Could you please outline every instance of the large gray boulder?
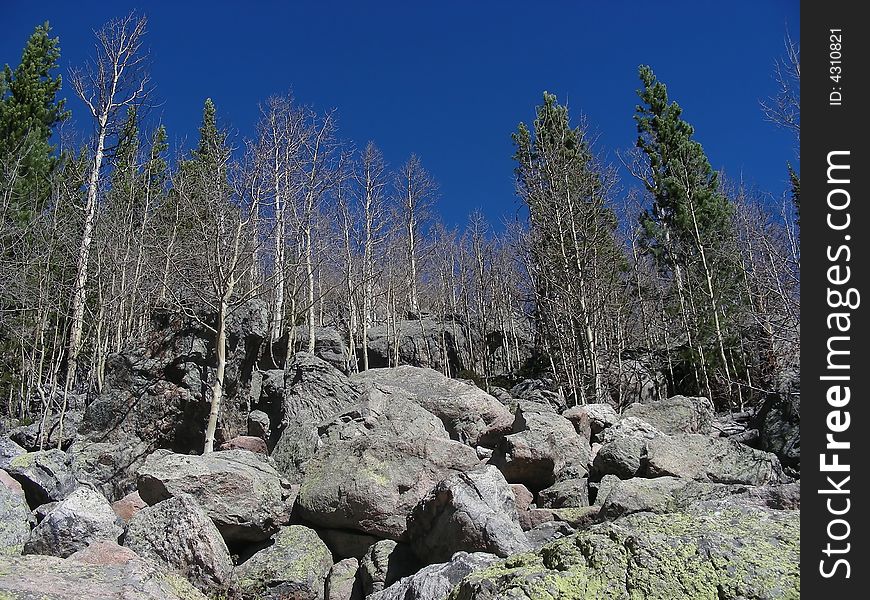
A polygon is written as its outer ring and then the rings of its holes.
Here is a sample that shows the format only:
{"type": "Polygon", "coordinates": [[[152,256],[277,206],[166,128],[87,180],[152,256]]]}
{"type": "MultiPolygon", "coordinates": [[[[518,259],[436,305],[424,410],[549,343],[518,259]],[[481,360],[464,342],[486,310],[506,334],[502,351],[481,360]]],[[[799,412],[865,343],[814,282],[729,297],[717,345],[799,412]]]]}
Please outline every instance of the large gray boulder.
{"type": "Polygon", "coordinates": [[[72,457],[64,451],[53,449],[23,454],[16,456],[10,460],[5,470],[22,485],[29,505],[33,508],[45,503],[63,500],[76,488],[77,484],[72,465],[72,457]]]}
{"type": "Polygon", "coordinates": [[[0,436],[0,469],[7,469],[10,461],[15,457],[26,453],[27,451],[9,438],[6,435],[0,436]]]}
{"type": "Polygon", "coordinates": [[[671,436],[657,436],[647,441],[646,475],[650,477],[658,477],[667,475],[704,481],[758,485],[781,482],[785,480],[779,460],[773,454],[752,448],[745,445],[728,439],[713,438],[699,434],[682,434],[671,436]]]}
{"type": "MultiPolygon", "coordinates": [[[[353,359],[349,356],[345,339],[339,330],[333,327],[327,327],[315,326],[314,331],[315,342],[314,347],[314,355],[330,364],[344,373],[348,373],[349,362],[353,359]]],[[[296,348],[307,347],[309,336],[309,330],[308,325],[295,327],[296,348]]]]}
{"type": "Polygon", "coordinates": [[[646,454],[646,442],[643,438],[630,435],[620,435],[603,444],[596,454],[592,465],[592,474],[597,480],[610,474],[626,479],[633,477],[640,473],[646,454]]]}
{"type": "Polygon", "coordinates": [[[193,496],[211,519],[228,543],[264,541],[277,531],[278,527],[288,521],[290,508],[287,503],[290,493],[290,485],[282,479],[267,457],[244,450],[227,450],[198,456],[175,454],[164,451],[158,451],[149,456],[139,471],[138,482],[139,495],[150,505],[184,493],[193,496]]]}
{"type": "Polygon", "coordinates": [[[387,367],[392,363],[391,357],[398,353],[398,363],[444,371],[446,367],[449,374],[456,375],[471,366],[467,353],[467,328],[457,320],[444,320],[426,316],[419,320],[401,320],[389,325],[377,324],[367,329],[367,347],[370,368],[387,367]]]}
{"type": "Polygon", "coordinates": [[[539,492],[537,505],[542,508],[580,508],[589,506],[589,491],[588,478],[582,478],[580,479],[570,479],[558,482],[551,486],[539,492]]]}
{"type": "Polygon", "coordinates": [[[22,491],[18,492],[13,490],[2,482],[0,482],[0,557],[7,555],[20,555],[31,533],[30,522],[31,515],[22,491]]]}
{"type": "Polygon", "coordinates": [[[620,417],[616,412],[612,405],[605,403],[590,403],[569,408],[561,414],[576,424],[585,421],[589,422],[591,437],[595,441],[601,432],[618,422],[620,417]]]}
{"type": "Polygon", "coordinates": [[[355,558],[347,558],[335,563],[332,568],[327,579],[326,584],[325,600],[362,600],[363,598],[361,583],[357,577],[357,573],[359,568],[359,561],[355,558]]]}
{"type": "Polygon", "coordinates": [[[301,518],[320,527],[352,529],[380,537],[401,540],[406,538],[407,519],[414,507],[439,481],[455,471],[469,470],[479,462],[472,448],[451,440],[439,419],[415,403],[407,394],[387,392],[372,386],[359,405],[320,427],[320,450],[308,461],[296,505],[301,518]]]}
{"type": "Polygon", "coordinates": [[[326,580],[333,566],[333,560],[327,547],[318,537],[315,531],[300,525],[292,525],[280,529],[274,538],[274,543],[265,549],[258,552],[237,568],[238,588],[243,597],[267,600],[324,600],[326,580]]]}
{"type": "Polygon", "coordinates": [[[591,449],[588,440],[578,435],[571,422],[546,405],[527,401],[519,401],[512,433],[501,440],[491,461],[502,471],[509,483],[522,483],[534,492],[548,487],[560,480],[588,476],[591,460],[591,449]]]}
{"type": "Polygon", "coordinates": [[[282,398],[280,406],[261,406],[272,417],[272,441],[274,448],[271,455],[279,471],[293,483],[300,483],[305,473],[306,463],[314,454],[318,446],[317,428],[320,423],[348,409],[358,401],[360,390],[347,377],[333,366],[312,354],[300,352],[293,356],[285,372],[282,398]]]}
{"type": "Polygon", "coordinates": [[[77,489],[55,507],[32,531],[29,539],[24,546],[24,553],[50,555],[65,558],[96,540],[107,540],[116,541],[123,532],[123,528],[119,526],[117,518],[108,501],[98,492],[86,487],[77,489]]]}
{"type": "Polygon", "coordinates": [[[457,552],[448,562],[444,563],[429,565],[418,572],[402,579],[380,592],[368,596],[366,600],[443,600],[455,586],[472,573],[489,567],[498,561],[498,557],[493,555],[479,552],[475,553],[457,552]]]}
{"type": "Polygon", "coordinates": [[[714,409],[711,401],[704,397],[689,397],[677,395],[664,400],[632,404],[623,413],[623,417],[636,417],[652,425],[665,434],[687,433],[697,433],[710,434],[714,413],[714,409]]]}
{"type": "Polygon", "coordinates": [[[78,440],[68,450],[72,458],[72,469],[78,482],[96,487],[110,500],[119,499],[136,490],[137,471],[143,464],[150,450],[149,446],[134,436],[127,440],[116,442],[98,442],[87,440],[78,440]]]}
{"type": "Polygon", "coordinates": [[[227,582],[233,570],[233,565],[228,549],[218,530],[206,514],[191,496],[179,495],[138,511],[128,524],[123,543],[141,557],[180,573],[202,591],[209,591],[227,582]]]}
{"type": "Polygon", "coordinates": [[[641,513],[603,524],[551,543],[536,553],[516,556],[494,566],[468,575],[449,596],[449,600],[501,600],[509,598],[642,598],[650,600],[693,600],[699,598],[715,598],[719,600],[770,599],[796,599],[800,597],[800,514],[796,511],[782,511],[732,504],[724,504],[685,514],[675,513],[660,514],[641,513]]]}
{"type": "Polygon", "coordinates": [[[479,444],[483,433],[494,428],[502,427],[505,433],[509,433],[513,420],[513,415],[500,401],[474,385],[448,378],[435,370],[405,365],[394,368],[371,369],[355,375],[350,379],[355,382],[374,382],[381,385],[400,389],[411,394],[414,401],[441,420],[452,439],[474,446],[479,444]]]}
{"type": "Polygon", "coordinates": [[[92,563],[88,556],[64,558],[31,555],[4,560],[3,567],[0,571],[0,597],[11,600],[67,600],[71,598],[93,600],[187,600],[207,600],[209,599],[176,573],[163,573],[149,562],[136,557],[127,555],[92,563]]]}
{"type": "Polygon", "coordinates": [[[529,550],[530,546],[520,525],[513,491],[496,467],[488,466],[462,473],[456,473],[439,482],[431,492],[424,497],[414,510],[408,521],[408,533],[411,545],[419,559],[425,563],[448,561],[453,554],[459,551],[484,552],[503,557],[529,550]]]}
{"type": "Polygon", "coordinates": [[[57,448],[60,441],[60,448],[66,450],[75,440],[78,428],[82,419],[82,412],[78,410],[67,410],[64,415],[63,428],[60,427],[60,414],[49,415],[46,419],[44,428],[41,418],[29,425],[16,427],[8,433],[10,439],[28,451],[38,451],[42,443],[42,449],[57,448]]]}

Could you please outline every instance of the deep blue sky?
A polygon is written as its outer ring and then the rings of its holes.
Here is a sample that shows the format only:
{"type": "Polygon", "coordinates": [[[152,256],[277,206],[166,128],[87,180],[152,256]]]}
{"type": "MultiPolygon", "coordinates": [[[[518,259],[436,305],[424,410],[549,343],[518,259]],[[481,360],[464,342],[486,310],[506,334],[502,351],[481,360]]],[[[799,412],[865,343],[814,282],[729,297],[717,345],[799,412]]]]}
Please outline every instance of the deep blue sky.
{"type": "MultiPolygon", "coordinates": [[[[774,93],[772,62],[782,54],[785,31],[799,40],[799,3],[795,0],[711,2],[702,1],[544,2],[479,1],[397,2],[204,2],[55,1],[3,0],[0,10],[4,36],[0,37],[0,63],[18,64],[22,47],[34,26],[48,19],[62,42],[62,70],[82,64],[93,48],[92,30],[135,7],[148,15],[152,72],[160,105],[155,110],[176,142],[195,143],[204,98],[213,97],[223,123],[248,136],[258,116],[257,103],[291,88],[301,103],[338,110],[341,135],[361,147],[372,138],[395,166],[416,152],[440,184],[439,212],[448,223],[461,224],[471,210],[480,206],[494,221],[517,212],[510,135],[520,120],[530,122],[544,89],[569,102],[574,120],[583,115],[598,136],[598,150],[615,161],[614,150],[632,147],[637,134],[632,118],[638,85],[637,65],[649,63],[692,123],[714,166],[779,197],[787,188],[785,162],[795,158],[791,136],[763,121],[758,101],[774,93]]],[[[67,87],[64,92],[79,124],[88,126],[82,106],[67,87]]]]}

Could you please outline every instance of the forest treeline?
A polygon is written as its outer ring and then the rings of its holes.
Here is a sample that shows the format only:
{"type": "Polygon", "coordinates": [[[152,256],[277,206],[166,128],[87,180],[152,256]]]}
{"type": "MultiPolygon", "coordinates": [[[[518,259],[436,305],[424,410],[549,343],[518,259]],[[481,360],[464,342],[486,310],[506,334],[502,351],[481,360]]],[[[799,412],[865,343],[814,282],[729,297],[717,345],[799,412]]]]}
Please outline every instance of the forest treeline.
{"type": "MultiPolygon", "coordinates": [[[[146,18],[132,15],[99,29],[93,62],[69,73],[68,86],[85,108],[74,117],[89,137],[83,142],[62,125],[72,117],[61,95],[60,46],[47,24],[37,27],[25,46],[19,67],[5,69],[0,81],[0,388],[4,415],[21,419],[64,408],[68,397],[102,390],[107,356],[141,340],[156,306],[184,311],[214,334],[217,369],[210,384],[214,411],[221,405],[227,318],[254,297],[268,303],[272,342],[313,350],[315,328],[330,325],[345,335],[350,369],[368,369],[368,330],[377,324],[399,336],[399,322],[430,317],[465,327],[473,369],[452,376],[472,377],[481,384],[524,376],[552,377],[568,402],[620,401],[617,381],[623,362],[642,355],[666,375],[669,391],[711,396],[720,409],[743,409],[780,390],[797,374],[799,311],[798,176],[783,156],[783,172],[792,174],[793,198],[772,202],[714,172],[689,123],[650,68],[641,66],[636,113],[637,147],[620,155],[633,180],[625,183],[594,149],[587,127],[573,125],[567,108],[549,93],[513,134],[517,193],[528,209],[528,221],[495,228],[476,212],[464,228],[447,227],[437,217],[438,186],[419,156],[389,166],[373,141],[359,148],[340,138],[334,112],[317,112],[286,94],[264,99],[254,137],[243,140],[229,134],[214,103],[206,99],[196,147],[188,152],[170,148],[164,126],[144,127],[153,84],[146,69],[146,18]]],[[[772,121],[798,131],[799,56],[792,44],[776,72],[783,91],[760,108],[772,121]]]]}

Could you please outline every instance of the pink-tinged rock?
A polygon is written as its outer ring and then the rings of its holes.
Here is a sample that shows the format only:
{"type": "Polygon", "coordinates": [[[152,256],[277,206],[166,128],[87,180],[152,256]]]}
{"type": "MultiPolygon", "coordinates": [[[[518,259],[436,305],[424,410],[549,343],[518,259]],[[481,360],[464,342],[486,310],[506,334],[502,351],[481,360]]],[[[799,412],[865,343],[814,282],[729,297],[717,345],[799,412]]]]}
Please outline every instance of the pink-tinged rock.
{"type": "Polygon", "coordinates": [[[133,550],[119,545],[116,542],[107,540],[98,540],[71,555],[68,560],[83,564],[98,565],[103,566],[124,564],[139,557],[133,550]]]}
{"type": "Polygon", "coordinates": [[[4,485],[7,488],[12,492],[24,498],[24,491],[20,483],[9,475],[5,470],[0,469],[0,484],[4,485]]]}
{"type": "Polygon", "coordinates": [[[268,451],[265,441],[262,438],[253,436],[237,436],[222,444],[220,448],[222,450],[246,450],[257,453],[267,455],[268,451]]]}
{"type": "Polygon", "coordinates": [[[514,493],[516,498],[516,502],[517,510],[521,512],[528,510],[534,499],[533,495],[524,484],[509,484],[514,493]]]}
{"type": "Polygon", "coordinates": [[[148,506],[140,497],[138,491],[134,491],[119,500],[112,503],[112,508],[116,515],[126,523],[128,523],[138,511],[148,506]]]}

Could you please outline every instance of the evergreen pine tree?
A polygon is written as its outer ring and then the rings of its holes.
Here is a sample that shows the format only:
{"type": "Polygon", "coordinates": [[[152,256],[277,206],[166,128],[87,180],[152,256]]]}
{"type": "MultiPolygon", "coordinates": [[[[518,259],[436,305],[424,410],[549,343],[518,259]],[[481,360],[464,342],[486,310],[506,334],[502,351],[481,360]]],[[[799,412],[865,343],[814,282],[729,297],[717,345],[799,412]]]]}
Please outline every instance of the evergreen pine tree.
{"type": "Polygon", "coordinates": [[[57,160],[51,139],[57,125],[70,115],[64,109],[64,100],[55,99],[62,85],[61,75],[52,76],[60,56],[59,39],[49,37],[50,27],[47,22],[36,28],[25,46],[19,66],[13,70],[7,64],[0,75],[0,160],[2,180],[0,186],[5,187],[11,184],[13,188],[13,219],[19,222],[27,222],[34,212],[39,211],[49,195],[49,177],[56,166],[57,160]],[[11,182],[5,178],[10,174],[11,162],[21,159],[17,176],[11,182]]]}

